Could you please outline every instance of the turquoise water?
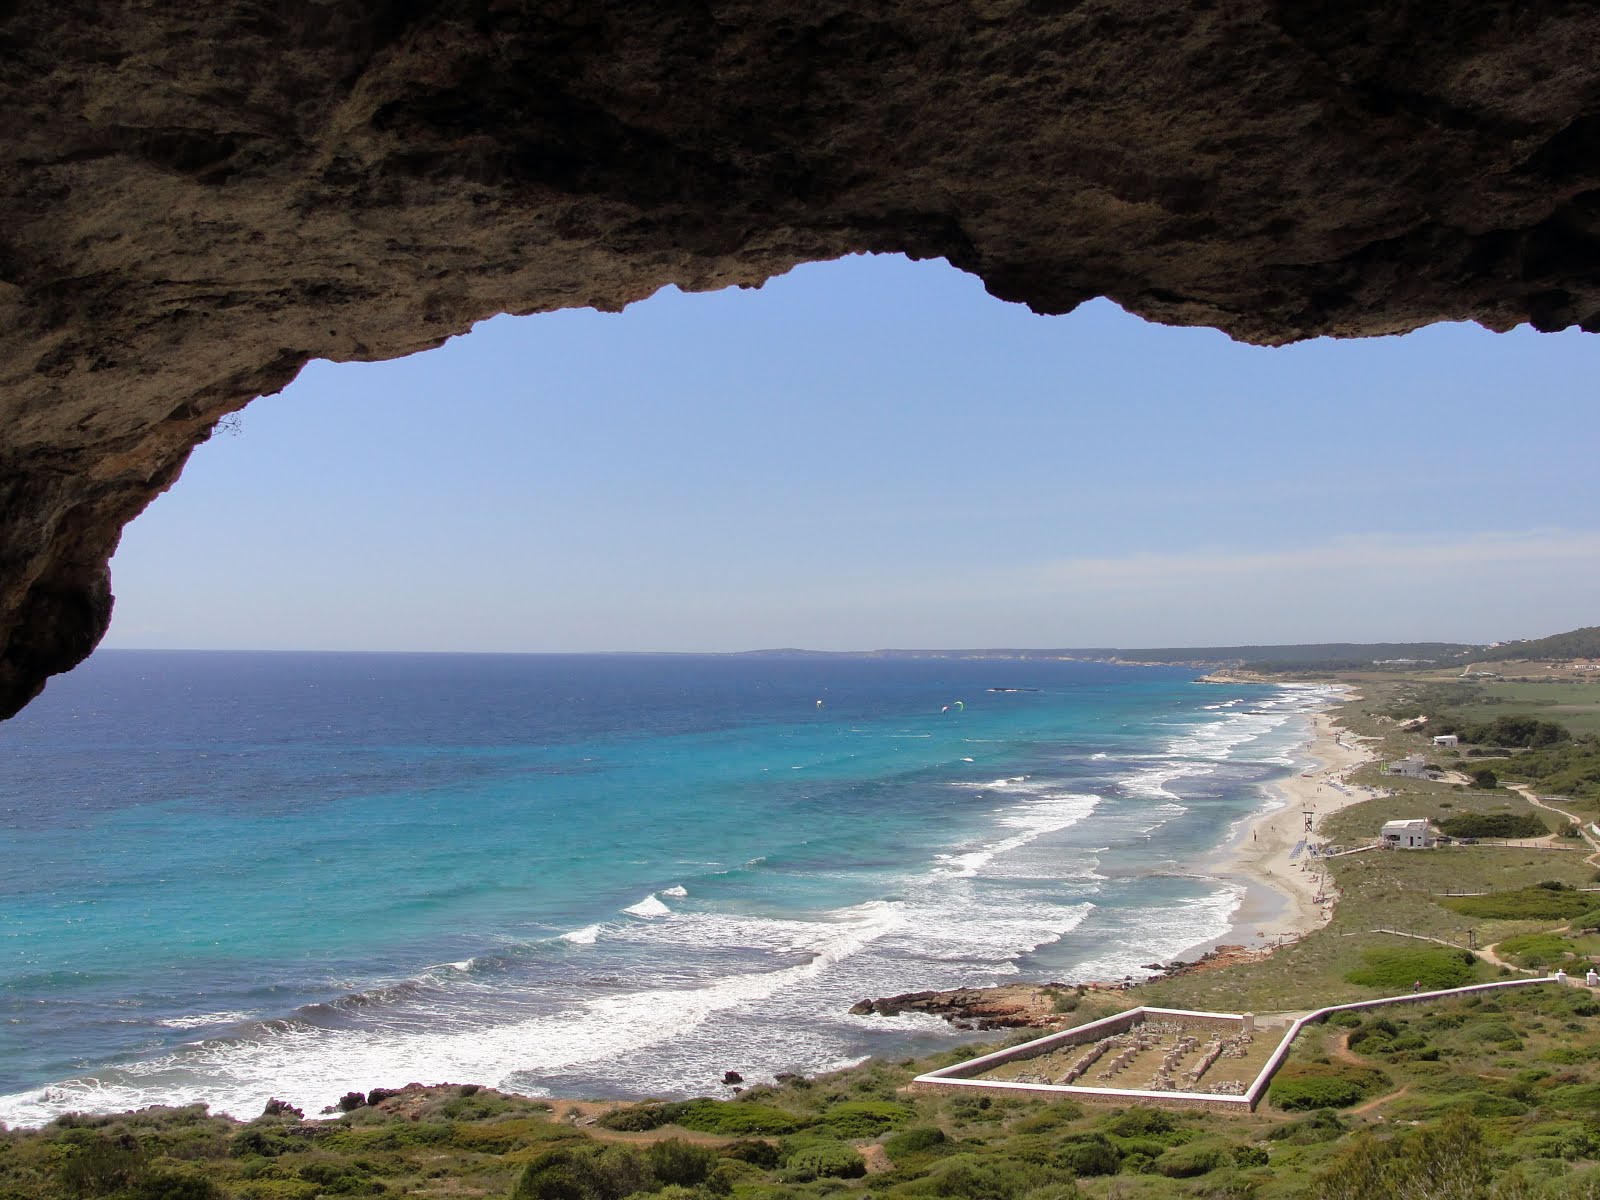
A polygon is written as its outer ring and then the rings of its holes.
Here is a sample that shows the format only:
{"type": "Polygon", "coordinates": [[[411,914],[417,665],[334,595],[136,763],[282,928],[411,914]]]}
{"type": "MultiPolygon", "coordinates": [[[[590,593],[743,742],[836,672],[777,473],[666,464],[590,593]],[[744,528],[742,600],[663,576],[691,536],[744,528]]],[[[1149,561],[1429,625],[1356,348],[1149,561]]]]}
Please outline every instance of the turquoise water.
{"type": "Polygon", "coordinates": [[[1020,978],[1117,978],[1224,933],[1238,887],[1192,874],[1192,864],[1265,800],[1261,784],[1290,767],[1307,711],[1326,701],[1316,689],[1196,685],[1193,672],[1077,663],[736,656],[470,656],[102,652],[0,731],[3,930],[0,999],[0,1120],[31,1124],[63,1111],[197,1100],[253,1117],[270,1094],[317,1110],[347,1090],[449,1080],[498,1084],[541,1095],[705,1094],[731,1068],[751,1079],[929,1048],[957,1035],[933,1018],[851,1018],[848,1006],[864,996],[1020,978]]]}

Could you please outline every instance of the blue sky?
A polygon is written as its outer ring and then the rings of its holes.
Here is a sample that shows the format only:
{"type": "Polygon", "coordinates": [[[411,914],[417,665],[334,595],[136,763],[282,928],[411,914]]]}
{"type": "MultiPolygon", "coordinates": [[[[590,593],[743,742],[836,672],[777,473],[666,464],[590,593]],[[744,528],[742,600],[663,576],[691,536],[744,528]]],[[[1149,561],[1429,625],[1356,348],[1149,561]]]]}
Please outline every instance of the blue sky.
{"type": "Polygon", "coordinates": [[[1138,645],[1535,636],[1600,620],[1600,505],[1594,433],[1600,338],[1443,325],[1398,338],[1247,348],[1214,331],[1154,327],[1098,301],[1067,317],[1040,317],[987,296],[978,281],[939,263],[860,257],[803,267],[758,289],[687,295],[670,289],[617,315],[580,311],[491,320],[433,352],[381,364],[315,364],[197,452],[179,483],[130,527],[112,567],[117,606],[106,646],[534,651],[1138,645]]]}

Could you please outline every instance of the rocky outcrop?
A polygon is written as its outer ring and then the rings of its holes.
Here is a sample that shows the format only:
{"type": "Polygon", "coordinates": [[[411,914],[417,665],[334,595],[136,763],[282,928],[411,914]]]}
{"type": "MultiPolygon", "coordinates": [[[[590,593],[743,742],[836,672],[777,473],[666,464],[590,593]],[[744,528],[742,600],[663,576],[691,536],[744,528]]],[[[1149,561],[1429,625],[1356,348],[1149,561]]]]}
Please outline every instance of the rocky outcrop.
{"type": "Polygon", "coordinates": [[[1071,984],[1042,984],[1038,985],[1006,985],[919,992],[859,1001],[849,1010],[852,1015],[897,1016],[907,1012],[919,1012],[942,1017],[958,1027],[987,1030],[1026,1027],[1053,1027],[1070,1022],[1070,1018],[1054,1012],[1053,1005],[1060,990],[1071,991],[1071,984]]]}
{"type": "Polygon", "coordinates": [[[0,191],[0,714],[91,650],[110,616],[107,563],[124,524],[170,483],[221,416],[287,383],[307,360],[388,358],[432,346],[492,313],[621,307],[671,282],[693,290],[756,284],[803,261],[869,250],[941,257],[980,276],[994,295],[1056,314],[1100,294],[1159,322],[1211,325],[1257,343],[1393,332],[1443,318],[1600,329],[1600,11],[1582,4],[1423,0],[1294,3],[1273,0],[981,0],[949,5],[753,0],[663,5],[439,0],[217,0],[199,6],[19,0],[0,8],[0,92],[6,113],[0,191]]]}

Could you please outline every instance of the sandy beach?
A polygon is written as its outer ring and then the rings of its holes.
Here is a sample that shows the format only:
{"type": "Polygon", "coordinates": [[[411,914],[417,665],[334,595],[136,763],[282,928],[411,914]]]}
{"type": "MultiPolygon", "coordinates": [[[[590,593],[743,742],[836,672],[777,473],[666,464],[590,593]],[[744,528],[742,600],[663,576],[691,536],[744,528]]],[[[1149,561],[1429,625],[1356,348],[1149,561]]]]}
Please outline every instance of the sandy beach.
{"type": "Polygon", "coordinates": [[[1334,723],[1335,709],[1313,716],[1313,737],[1305,752],[1314,764],[1272,786],[1282,804],[1244,821],[1234,839],[1209,866],[1210,873],[1242,883],[1246,890],[1229,934],[1218,941],[1250,947],[1267,946],[1294,939],[1330,921],[1335,897],[1312,847],[1325,842],[1320,823],[1331,813],[1374,797],[1374,790],[1342,782],[1349,772],[1372,758],[1370,750],[1334,723]],[[1312,831],[1305,830],[1305,812],[1311,812],[1312,831]]]}

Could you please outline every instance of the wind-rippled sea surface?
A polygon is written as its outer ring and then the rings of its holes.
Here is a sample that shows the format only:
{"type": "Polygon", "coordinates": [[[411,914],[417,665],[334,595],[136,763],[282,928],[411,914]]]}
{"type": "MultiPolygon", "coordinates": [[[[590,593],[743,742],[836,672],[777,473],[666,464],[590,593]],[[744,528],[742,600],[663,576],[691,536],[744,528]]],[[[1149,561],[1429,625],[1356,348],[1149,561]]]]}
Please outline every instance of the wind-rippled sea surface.
{"type": "Polygon", "coordinates": [[[1197,685],[1194,671],[1066,662],[758,656],[557,656],[163,653],[102,651],[0,732],[0,1121],[34,1125],[61,1113],[197,1101],[249,1118],[273,1095],[315,1111],[349,1090],[423,1082],[480,1082],[537,1094],[631,1096],[714,1093],[729,1068],[753,1079],[932,1049],[961,1035],[934,1017],[851,1017],[861,997],[1010,980],[1119,978],[1226,932],[1239,887],[1192,873],[1238,821],[1268,802],[1261,785],[1294,766],[1306,714],[1329,699],[1311,686],[1197,685]]]}

